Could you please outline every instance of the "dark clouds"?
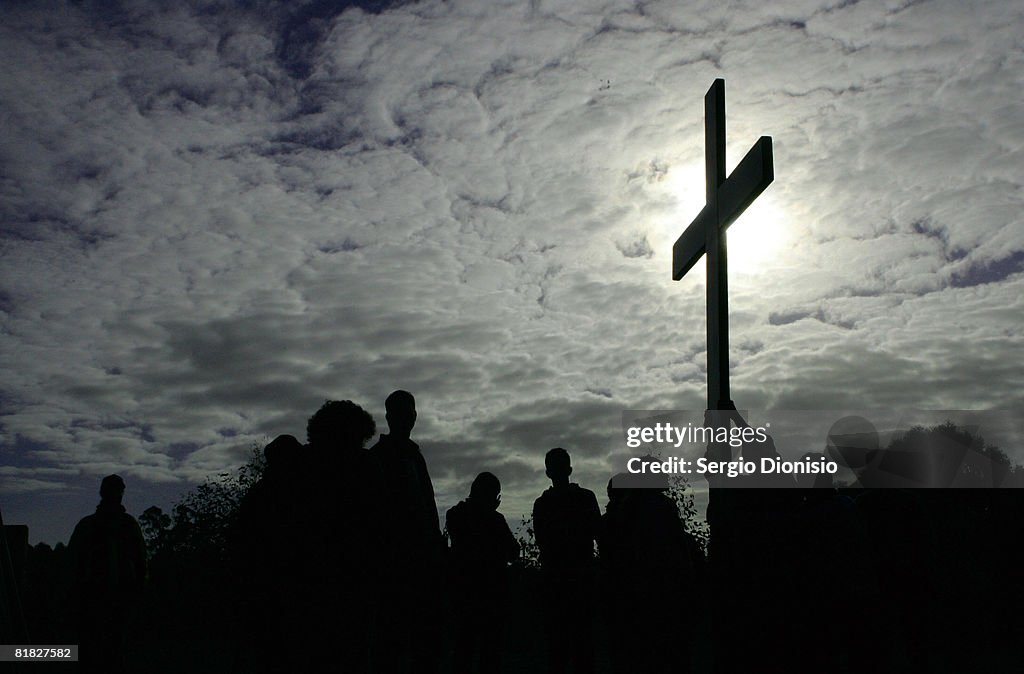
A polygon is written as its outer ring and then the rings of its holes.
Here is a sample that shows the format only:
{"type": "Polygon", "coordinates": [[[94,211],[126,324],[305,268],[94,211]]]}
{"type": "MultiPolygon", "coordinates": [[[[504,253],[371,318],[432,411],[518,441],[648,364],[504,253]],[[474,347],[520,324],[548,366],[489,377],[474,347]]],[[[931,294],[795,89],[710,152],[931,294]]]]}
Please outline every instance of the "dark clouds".
{"type": "MultiPolygon", "coordinates": [[[[1019,408],[1022,402],[1021,273],[1024,251],[1020,4],[794,2],[749,4],[491,2],[159,4],[24,4],[5,8],[0,69],[0,322],[0,488],[6,493],[94,492],[98,476],[115,469],[146,484],[184,485],[239,461],[251,443],[285,431],[301,436],[306,417],[327,397],[363,402],[383,426],[382,400],[392,388],[407,387],[420,397],[421,431],[444,507],[463,493],[476,470],[500,465],[509,513],[525,512],[542,481],[541,453],[556,443],[577,451],[580,477],[593,488],[604,484],[623,409],[700,408],[703,404],[703,290],[700,273],[677,284],[667,281],[671,244],[703,203],[702,97],[714,76],[727,78],[729,166],[763,133],[775,139],[776,182],[731,230],[734,397],[749,407],[1019,408]]],[[[37,525],[27,504],[18,514],[37,525]]]]}

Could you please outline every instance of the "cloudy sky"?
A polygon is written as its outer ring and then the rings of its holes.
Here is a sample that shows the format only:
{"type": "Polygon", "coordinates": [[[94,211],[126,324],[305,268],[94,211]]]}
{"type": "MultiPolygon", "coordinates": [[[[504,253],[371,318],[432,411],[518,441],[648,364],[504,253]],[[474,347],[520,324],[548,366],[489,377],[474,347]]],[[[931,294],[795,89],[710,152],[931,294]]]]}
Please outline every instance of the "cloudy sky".
{"type": "Polygon", "coordinates": [[[326,399],[353,399],[368,409],[384,431],[383,399],[395,387],[416,393],[420,414],[416,436],[427,457],[442,511],[462,498],[477,471],[491,469],[503,481],[503,511],[516,521],[544,486],[542,453],[559,444],[573,452],[579,480],[603,496],[625,409],[703,409],[705,396],[704,265],[671,282],[671,244],[703,206],[703,96],[715,77],[727,79],[729,169],[761,134],[773,137],[776,181],[729,231],[733,396],[742,407],[765,409],[1022,409],[1024,405],[1024,38],[1024,7],[1020,2],[792,0],[786,2],[368,1],[348,3],[192,2],[6,3],[0,33],[0,494],[5,522],[30,524],[32,542],[66,540],[77,518],[93,509],[100,477],[114,471],[127,478],[129,511],[167,504],[205,476],[239,464],[251,446],[283,432],[304,437],[305,419],[326,399]]]}

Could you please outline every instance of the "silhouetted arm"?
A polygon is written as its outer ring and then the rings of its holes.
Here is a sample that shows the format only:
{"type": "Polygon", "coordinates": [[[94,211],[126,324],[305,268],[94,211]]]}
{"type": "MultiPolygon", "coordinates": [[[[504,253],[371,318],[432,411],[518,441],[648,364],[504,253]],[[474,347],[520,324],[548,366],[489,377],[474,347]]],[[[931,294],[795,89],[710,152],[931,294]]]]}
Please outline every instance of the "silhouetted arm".
{"type": "MultiPolygon", "coordinates": [[[[707,444],[704,458],[710,462],[718,462],[731,461],[733,457],[733,448],[726,442],[718,442],[713,440],[707,444]]],[[[705,410],[704,421],[704,427],[711,428],[718,429],[724,426],[726,430],[730,428],[730,420],[734,411],[724,410],[709,410],[705,410]]],[[[720,486],[726,478],[721,474],[707,472],[703,475],[712,488],[720,486]]]]}
{"type": "Polygon", "coordinates": [[[147,560],[145,540],[138,522],[134,517],[129,517],[130,521],[130,529],[132,562],[136,571],[136,580],[137,584],[135,590],[139,592],[143,590],[147,577],[147,560]]]}
{"type": "Polygon", "coordinates": [[[730,419],[735,423],[737,427],[742,428],[749,428],[750,426],[749,422],[735,409],[731,411],[730,419]]]}
{"type": "Polygon", "coordinates": [[[538,547],[542,552],[548,543],[547,516],[542,499],[538,498],[535,502],[532,515],[534,536],[538,547]]]}
{"type": "Polygon", "coordinates": [[[596,497],[592,492],[588,492],[590,495],[589,502],[587,506],[587,521],[588,529],[591,540],[596,542],[600,538],[601,526],[601,515],[599,506],[596,497]]]}
{"type": "Polygon", "coordinates": [[[83,578],[82,567],[84,562],[83,555],[83,540],[85,536],[83,523],[80,521],[76,526],[69,540],[68,549],[73,577],[77,590],[83,578]]]}
{"type": "Polygon", "coordinates": [[[414,456],[419,477],[420,498],[422,499],[420,515],[424,518],[424,526],[428,537],[432,539],[431,544],[436,544],[438,552],[443,553],[448,549],[445,540],[441,532],[439,518],[436,505],[435,495],[425,459],[420,451],[416,448],[414,456]]]}
{"type": "Polygon", "coordinates": [[[502,543],[505,553],[504,558],[506,562],[513,562],[519,557],[520,549],[519,544],[512,533],[505,518],[499,514],[502,527],[502,543]]]}
{"type": "Polygon", "coordinates": [[[365,500],[363,505],[365,521],[368,554],[375,581],[380,581],[377,575],[382,573],[390,561],[387,556],[389,542],[387,525],[392,521],[394,505],[392,499],[388,498],[388,487],[382,466],[376,455],[368,453],[363,471],[365,483],[363,492],[365,500]]]}

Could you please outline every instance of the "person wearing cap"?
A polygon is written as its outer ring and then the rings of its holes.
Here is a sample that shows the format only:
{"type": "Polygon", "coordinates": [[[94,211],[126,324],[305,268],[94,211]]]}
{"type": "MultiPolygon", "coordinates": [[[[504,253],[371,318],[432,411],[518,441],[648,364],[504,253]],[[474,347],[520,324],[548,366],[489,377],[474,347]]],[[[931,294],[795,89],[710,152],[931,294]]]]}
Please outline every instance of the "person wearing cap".
{"type": "Polygon", "coordinates": [[[114,674],[126,671],[125,654],[127,626],[133,607],[140,597],[146,578],[146,547],[139,523],[126,510],[122,503],[125,486],[124,480],[118,475],[109,475],[102,480],[100,490],[101,500],[94,513],[83,518],[75,527],[69,543],[74,572],[76,606],[79,629],[80,667],[83,672],[103,672],[114,674]]]}

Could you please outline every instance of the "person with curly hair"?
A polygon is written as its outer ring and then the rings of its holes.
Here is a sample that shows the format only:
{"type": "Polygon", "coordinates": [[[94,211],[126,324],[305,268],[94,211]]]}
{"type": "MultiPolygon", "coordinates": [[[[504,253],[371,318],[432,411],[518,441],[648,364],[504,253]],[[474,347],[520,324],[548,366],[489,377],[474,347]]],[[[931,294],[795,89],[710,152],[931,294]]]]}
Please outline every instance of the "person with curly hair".
{"type": "MultiPolygon", "coordinates": [[[[300,631],[293,642],[297,647],[291,655],[309,653],[313,659],[326,643],[332,645],[346,672],[365,672],[369,670],[370,635],[376,612],[380,581],[384,509],[384,480],[379,464],[363,446],[375,434],[376,426],[371,414],[350,400],[327,400],[308,421],[305,468],[298,473],[301,501],[291,542],[302,549],[296,596],[298,612],[291,621],[300,631]]],[[[307,667],[296,667],[295,671],[317,671],[315,660],[307,667]]]]}

